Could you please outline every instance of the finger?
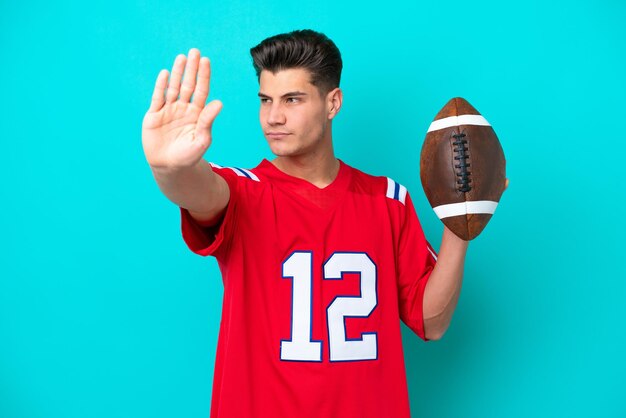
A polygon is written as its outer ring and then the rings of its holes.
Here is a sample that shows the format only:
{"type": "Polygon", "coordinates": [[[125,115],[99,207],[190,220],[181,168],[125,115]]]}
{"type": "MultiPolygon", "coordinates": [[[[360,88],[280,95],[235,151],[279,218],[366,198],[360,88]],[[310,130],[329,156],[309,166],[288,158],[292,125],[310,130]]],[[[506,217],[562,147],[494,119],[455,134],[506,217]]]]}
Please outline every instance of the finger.
{"type": "Polygon", "coordinates": [[[188,103],[194,91],[196,84],[196,77],[198,69],[198,62],[200,58],[200,52],[197,48],[193,48],[189,50],[188,59],[186,64],[184,76],[180,92],[180,100],[188,103]]]}
{"type": "Polygon", "coordinates": [[[177,100],[180,89],[180,83],[182,78],[184,66],[186,62],[186,55],[180,54],[175,59],[171,74],[169,85],[167,89],[166,96],[166,102],[170,103],[177,100]]]}
{"type": "Polygon", "coordinates": [[[208,97],[210,85],[210,60],[206,57],[201,57],[199,64],[199,68],[197,84],[195,90],[192,103],[200,108],[204,108],[207,97],[208,97]]]}
{"type": "Polygon", "coordinates": [[[222,102],[218,100],[211,101],[207,106],[206,105],[200,114],[197,122],[196,131],[196,138],[206,143],[211,137],[211,129],[214,121],[217,115],[221,110],[223,106],[222,102]]]}
{"type": "Polygon", "coordinates": [[[169,72],[163,68],[160,72],[157,78],[154,89],[149,110],[153,112],[159,111],[165,102],[164,94],[167,83],[169,72]]]}

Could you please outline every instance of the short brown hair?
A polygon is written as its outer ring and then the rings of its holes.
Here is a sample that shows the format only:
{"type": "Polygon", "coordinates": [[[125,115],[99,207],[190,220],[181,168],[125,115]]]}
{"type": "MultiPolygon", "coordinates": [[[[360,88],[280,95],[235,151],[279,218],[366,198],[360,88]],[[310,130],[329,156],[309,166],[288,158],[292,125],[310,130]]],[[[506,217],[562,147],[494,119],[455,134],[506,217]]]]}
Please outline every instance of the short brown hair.
{"type": "Polygon", "coordinates": [[[253,64],[258,80],[262,71],[266,70],[275,73],[281,70],[296,68],[303,68],[309,71],[311,84],[317,87],[321,96],[339,86],[342,68],[342,62],[340,52],[332,40],[323,34],[309,29],[304,29],[276,35],[266,39],[250,50],[253,60],[253,64]]]}

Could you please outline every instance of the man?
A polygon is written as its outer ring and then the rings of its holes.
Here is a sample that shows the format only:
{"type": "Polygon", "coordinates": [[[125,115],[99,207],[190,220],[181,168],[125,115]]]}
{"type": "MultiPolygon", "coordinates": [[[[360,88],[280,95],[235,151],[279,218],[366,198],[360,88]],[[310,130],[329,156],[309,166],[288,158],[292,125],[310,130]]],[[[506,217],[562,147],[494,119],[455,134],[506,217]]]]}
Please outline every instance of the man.
{"type": "Polygon", "coordinates": [[[333,153],[332,122],[343,104],[339,84],[342,62],[337,46],[323,34],[307,30],[272,36],[250,50],[260,85],[260,123],[275,159],[262,161],[255,169],[228,168],[208,163],[202,158],[212,141],[211,127],[222,105],[217,99],[204,106],[209,93],[210,63],[196,48],[176,58],[168,84],[168,72],[164,69],[158,76],[150,108],[144,118],[142,139],[146,157],[161,191],[181,209],[183,238],[191,250],[201,255],[215,255],[223,276],[224,298],[215,369],[211,417],[313,417],[406,418],[410,416],[399,318],[424,340],[439,340],[449,325],[461,288],[464,260],[468,244],[445,228],[438,258],[426,240],[406,188],[389,178],[370,176],[339,161],[333,153]]]}

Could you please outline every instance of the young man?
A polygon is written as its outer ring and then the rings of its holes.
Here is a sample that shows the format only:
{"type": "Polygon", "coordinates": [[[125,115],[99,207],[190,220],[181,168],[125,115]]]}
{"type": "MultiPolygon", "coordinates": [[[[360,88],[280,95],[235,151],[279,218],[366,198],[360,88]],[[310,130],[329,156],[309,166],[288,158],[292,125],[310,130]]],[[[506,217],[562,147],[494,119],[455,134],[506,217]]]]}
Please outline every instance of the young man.
{"type": "Polygon", "coordinates": [[[425,238],[407,189],[390,178],[372,176],[350,167],[333,155],[332,122],[342,106],[342,94],[339,85],[342,62],[336,45],[322,34],[307,30],[269,37],[251,50],[260,86],[260,123],[274,157],[249,170],[211,165],[202,158],[212,141],[211,126],[222,106],[217,99],[204,106],[209,92],[210,64],[195,48],[176,58],[169,81],[166,69],[158,75],[150,108],[143,121],[143,144],[146,157],[161,191],[181,209],[183,239],[194,253],[215,256],[223,275],[224,298],[215,369],[211,417],[279,417],[408,418],[410,414],[401,336],[400,319],[424,340],[438,340],[448,327],[460,293],[467,242],[459,239],[445,227],[438,259],[425,238]]]}

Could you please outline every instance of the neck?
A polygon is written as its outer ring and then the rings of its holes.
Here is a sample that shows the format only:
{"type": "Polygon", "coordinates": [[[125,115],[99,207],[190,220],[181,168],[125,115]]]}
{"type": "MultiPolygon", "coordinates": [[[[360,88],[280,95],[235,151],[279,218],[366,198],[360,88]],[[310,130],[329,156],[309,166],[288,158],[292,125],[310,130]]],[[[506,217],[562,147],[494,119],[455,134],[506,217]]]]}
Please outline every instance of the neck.
{"type": "Polygon", "coordinates": [[[272,162],[278,169],[291,176],[303,179],[311,183],[317,187],[322,188],[327,186],[334,181],[339,171],[340,163],[334,155],[332,148],[330,152],[315,154],[306,154],[295,156],[282,156],[276,157],[272,162]]]}

